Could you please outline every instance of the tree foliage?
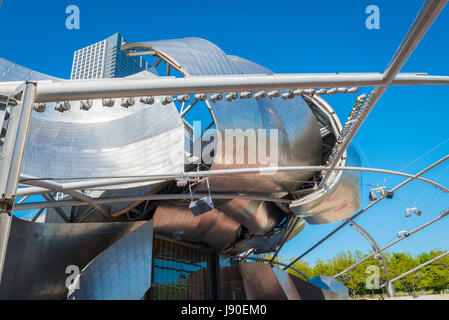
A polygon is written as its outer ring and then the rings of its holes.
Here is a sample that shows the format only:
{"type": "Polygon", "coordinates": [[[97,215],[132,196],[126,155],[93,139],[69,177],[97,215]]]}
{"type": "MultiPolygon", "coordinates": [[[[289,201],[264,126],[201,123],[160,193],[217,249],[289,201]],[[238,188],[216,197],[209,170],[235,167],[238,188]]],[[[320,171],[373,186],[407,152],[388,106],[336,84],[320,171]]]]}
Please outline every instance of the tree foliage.
{"type": "MultiPolygon", "coordinates": [[[[442,258],[394,282],[394,287],[396,292],[402,292],[413,293],[422,290],[435,293],[440,293],[449,290],[449,255],[442,258]]],[[[367,282],[374,269],[379,271],[379,283],[384,284],[387,280],[384,266],[380,257],[374,256],[336,279],[349,289],[352,297],[375,293],[380,294],[385,290],[378,288],[369,289],[367,282]]],[[[318,259],[313,266],[302,260],[296,262],[291,266],[303,273],[309,278],[320,275],[333,276],[339,273],[363,258],[366,255],[359,251],[352,252],[348,251],[339,253],[334,257],[326,260],[326,261],[318,259]]],[[[390,280],[444,253],[444,251],[438,250],[432,250],[432,251],[414,255],[407,253],[384,253],[384,257],[388,268],[390,280]]],[[[301,276],[295,271],[290,268],[289,272],[297,276],[301,276]]],[[[279,262],[290,263],[286,260],[280,259],[279,262]]]]}

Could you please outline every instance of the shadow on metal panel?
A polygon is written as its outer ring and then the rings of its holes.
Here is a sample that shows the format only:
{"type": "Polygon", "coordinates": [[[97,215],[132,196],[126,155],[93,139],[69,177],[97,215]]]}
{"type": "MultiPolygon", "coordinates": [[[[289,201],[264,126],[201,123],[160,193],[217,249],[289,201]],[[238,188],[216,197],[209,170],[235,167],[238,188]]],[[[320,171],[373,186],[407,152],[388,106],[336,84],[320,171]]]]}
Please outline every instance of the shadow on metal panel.
{"type": "Polygon", "coordinates": [[[79,287],[67,298],[75,300],[137,300],[142,298],[151,285],[151,271],[153,239],[153,221],[148,221],[137,229],[122,238],[104,251],[97,257],[82,271],[78,281],[79,287]]]}
{"type": "Polygon", "coordinates": [[[70,224],[40,223],[34,223],[13,217],[0,290],[0,299],[54,299],[59,300],[66,299],[68,292],[66,285],[66,279],[70,274],[65,273],[67,266],[74,265],[81,270],[99,254],[125,235],[133,231],[145,222],[74,223],[70,224]]]}

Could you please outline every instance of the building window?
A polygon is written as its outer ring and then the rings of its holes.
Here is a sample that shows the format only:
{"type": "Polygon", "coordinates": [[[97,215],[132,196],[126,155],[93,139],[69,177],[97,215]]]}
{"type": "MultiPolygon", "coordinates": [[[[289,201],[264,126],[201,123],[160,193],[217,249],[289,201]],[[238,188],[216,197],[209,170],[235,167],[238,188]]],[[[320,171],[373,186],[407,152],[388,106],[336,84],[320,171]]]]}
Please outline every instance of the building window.
{"type": "Polygon", "coordinates": [[[181,299],[194,300],[211,299],[215,298],[215,285],[216,279],[214,279],[212,270],[214,267],[214,256],[211,251],[190,246],[171,241],[164,240],[157,237],[154,239],[153,252],[153,281],[149,296],[154,300],[177,300],[181,299]]]}

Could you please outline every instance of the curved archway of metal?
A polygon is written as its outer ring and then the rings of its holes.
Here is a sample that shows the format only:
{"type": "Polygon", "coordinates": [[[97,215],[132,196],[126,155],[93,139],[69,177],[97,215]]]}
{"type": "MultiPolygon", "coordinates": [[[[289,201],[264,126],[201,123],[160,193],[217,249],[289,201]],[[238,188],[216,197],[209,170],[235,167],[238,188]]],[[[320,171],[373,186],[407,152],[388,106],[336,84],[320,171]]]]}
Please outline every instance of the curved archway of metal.
{"type": "Polygon", "coordinates": [[[389,273],[386,261],[383,254],[373,237],[363,228],[358,224],[348,217],[346,220],[349,222],[352,227],[356,230],[369,242],[372,247],[377,253],[382,260],[386,276],[386,282],[389,283],[390,281],[389,273]]]}
{"type": "Polygon", "coordinates": [[[141,42],[135,42],[122,45],[120,48],[121,51],[125,51],[129,56],[136,55],[148,55],[153,56],[163,61],[169,65],[174,69],[182,73],[186,76],[189,75],[188,71],[183,68],[181,64],[180,64],[172,57],[158,48],[151,45],[147,43],[141,42]]]}

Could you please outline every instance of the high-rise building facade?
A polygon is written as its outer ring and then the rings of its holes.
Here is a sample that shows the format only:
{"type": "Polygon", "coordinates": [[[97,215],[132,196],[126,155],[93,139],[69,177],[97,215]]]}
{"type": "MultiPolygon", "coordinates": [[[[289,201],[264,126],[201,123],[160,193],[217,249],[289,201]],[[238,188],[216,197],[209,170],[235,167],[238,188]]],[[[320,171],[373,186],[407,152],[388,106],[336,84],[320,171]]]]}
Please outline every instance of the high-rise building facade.
{"type": "Polygon", "coordinates": [[[86,79],[109,78],[118,78],[128,76],[149,68],[148,62],[144,60],[142,56],[134,57],[127,56],[126,53],[120,50],[120,46],[125,43],[124,39],[118,32],[103,40],[78,50],[74,52],[71,75],[71,79],[86,79]]]}

